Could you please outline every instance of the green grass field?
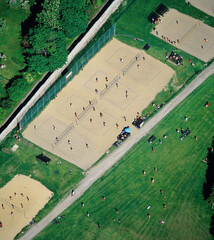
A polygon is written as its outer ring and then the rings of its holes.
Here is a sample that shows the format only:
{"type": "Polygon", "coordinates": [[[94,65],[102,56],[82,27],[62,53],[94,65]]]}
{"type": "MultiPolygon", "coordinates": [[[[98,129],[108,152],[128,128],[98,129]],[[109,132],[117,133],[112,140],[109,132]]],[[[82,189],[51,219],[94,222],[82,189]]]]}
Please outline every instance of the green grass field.
{"type": "MultiPolygon", "coordinates": [[[[163,1],[159,0],[153,0],[149,1],[143,0],[136,0],[131,6],[119,19],[117,23],[116,34],[116,38],[121,41],[127,44],[137,48],[142,49],[145,44],[148,43],[152,46],[147,52],[147,53],[165,63],[165,57],[165,52],[171,53],[171,51],[175,48],[177,53],[183,57],[183,66],[180,65],[179,67],[169,62],[166,62],[167,66],[168,65],[176,71],[176,79],[170,82],[168,88],[163,91],[156,96],[155,102],[158,104],[165,102],[171,98],[172,94],[171,89],[173,92],[173,94],[178,91],[179,88],[198,71],[202,70],[204,67],[204,62],[182,51],[177,49],[171,45],[160,39],[151,34],[150,33],[154,25],[149,22],[148,19],[149,14],[156,9],[161,2],[170,8],[174,8],[183,13],[189,15],[193,17],[201,20],[205,23],[213,27],[214,27],[214,18],[208,15],[193,7],[189,7],[184,0],[174,0],[176,1],[167,0],[163,1]],[[143,40],[145,41],[139,41],[133,40],[132,36],[143,40]],[[195,66],[192,66],[189,61],[190,58],[194,62],[195,66]],[[123,36],[125,35],[131,35],[129,36],[123,36]]],[[[145,116],[145,114],[151,114],[154,110],[150,104],[142,113],[142,115],[145,116]]],[[[127,3],[133,2],[131,0],[127,3]]]]}
{"type": "Polygon", "coordinates": [[[0,8],[0,16],[6,20],[7,27],[6,31],[0,34],[1,41],[0,42],[0,52],[3,52],[6,56],[6,61],[2,61],[2,63],[6,64],[6,68],[1,70],[1,71],[0,75],[4,77],[5,78],[0,78],[0,83],[4,84],[3,85],[7,83],[6,79],[10,80],[9,79],[19,74],[19,70],[23,69],[24,63],[24,58],[22,54],[23,52],[21,45],[20,47],[21,37],[21,22],[25,20],[30,12],[31,11],[26,11],[19,8],[11,8],[10,9],[9,4],[7,4],[5,0],[0,0],[1,7],[0,8]]]}
{"type": "Polygon", "coordinates": [[[54,195],[50,201],[34,220],[37,221],[43,217],[64,197],[66,193],[80,181],[83,177],[81,169],[66,161],[40,148],[26,140],[22,138],[20,142],[19,142],[13,137],[7,138],[7,142],[5,145],[8,147],[3,147],[0,151],[0,188],[4,186],[8,182],[17,174],[22,174],[30,177],[39,181],[50,190],[54,192],[54,195]],[[51,158],[51,162],[47,165],[35,159],[35,157],[42,153],[51,158]],[[16,152],[13,153],[10,149],[16,143],[19,147],[16,152]],[[60,174],[54,174],[57,170],[60,174]],[[69,173],[70,169],[72,169],[72,173],[69,173]]]}
{"type": "Polygon", "coordinates": [[[152,130],[150,134],[133,147],[122,159],[101,178],[77,201],[68,209],[64,212],[65,216],[59,224],[52,223],[34,239],[40,240],[47,239],[121,239],[190,239],[194,240],[199,239],[212,239],[209,230],[211,215],[212,211],[208,205],[203,199],[202,190],[207,165],[200,161],[207,155],[207,148],[211,145],[214,131],[213,118],[214,92],[210,90],[214,88],[214,74],[152,130]],[[176,133],[176,128],[180,129],[181,127],[185,129],[188,127],[192,132],[182,142],[180,139],[181,134],[176,133]],[[149,136],[154,134],[158,138],[150,145],[147,140],[149,136]],[[208,108],[203,107],[206,101],[211,102],[208,108]],[[165,224],[160,225],[159,220],[164,220],[165,224]],[[146,170],[146,175],[142,176],[142,170],[146,170]],[[184,121],[184,116],[188,116],[188,121],[184,121]],[[163,134],[167,134],[167,138],[163,140],[163,134]],[[151,178],[155,178],[155,182],[151,184],[151,178]],[[146,217],[148,213],[151,214],[151,218],[146,217]],[[86,207],[80,206],[83,201],[86,207]],[[160,138],[163,142],[162,144],[158,143],[160,138]],[[105,196],[106,200],[102,201],[102,196],[105,196]],[[87,210],[90,214],[89,218],[86,214],[87,210]],[[155,147],[155,153],[150,149],[155,147]],[[115,208],[120,211],[117,215],[115,208]],[[163,190],[163,195],[160,194],[160,190],[163,190]],[[163,204],[166,204],[166,209],[163,208],[163,204]],[[193,137],[197,135],[198,141],[193,137]],[[98,228],[98,222],[102,228],[98,228]],[[147,210],[148,205],[152,208],[147,210]],[[156,173],[154,167],[158,169],[156,173]],[[121,222],[117,222],[120,218],[121,222]]]}

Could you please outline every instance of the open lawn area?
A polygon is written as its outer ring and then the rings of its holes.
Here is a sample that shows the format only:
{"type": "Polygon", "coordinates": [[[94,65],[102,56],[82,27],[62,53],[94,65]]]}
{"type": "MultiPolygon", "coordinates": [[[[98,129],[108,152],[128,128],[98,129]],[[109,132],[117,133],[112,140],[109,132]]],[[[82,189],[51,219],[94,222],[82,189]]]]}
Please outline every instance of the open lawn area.
{"type": "Polygon", "coordinates": [[[212,212],[209,205],[203,199],[202,191],[207,165],[201,161],[207,156],[207,149],[212,143],[214,128],[213,122],[214,114],[213,110],[214,100],[214,92],[212,91],[214,84],[214,74],[196,90],[151,131],[151,133],[137,144],[111,169],[100,179],[77,201],[68,209],[62,214],[66,215],[61,219],[57,219],[58,224],[53,223],[36,237],[35,239],[90,239],[174,239],[213,239],[209,233],[209,229],[212,212]],[[182,127],[185,131],[188,127],[191,133],[182,140],[180,140],[182,127]],[[148,139],[151,135],[155,135],[156,139],[152,144],[148,143],[148,139]],[[206,109],[204,105],[207,100],[211,104],[206,109]],[[160,224],[160,220],[164,220],[164,224],[160,224]],[[143,169],[147,174],[142,175],[143,169]],[[179,134],[175,130],[180,129],[179,134]],[[150,182],[153,177],[154,183],[150,182]],[[85,203],[83,208],[81,202],[85,203]],[[168,138],[163,138],[164,134],[168,138]],[[149,219],[147,214],[151,214],[149,219]],[[186,122],[185,115],[188,119],[186,122]]]}
{"type": "MultiPolygon", "coordinates": [[[[68,191],[78,183],[83,177],[81,169],[78,168],[72,164],[40,148],[26,140],[22,138],[19,143],[14,137],[8,138],[7,136],[6,143],[2,142],[6,147],[0,148],[0,188],[7,184],[15,175],[21,174],[27,176],[29,176],[33,179],[37,180],[54,193],[54,195],[49,202],[45,207],[38,215],[35,219],[36,223],[38,221],[48,213],[65,195],[68,191]],[[48,165],[40,161],[36,160],[36,156],[42,153],[51,159],[48,165]],[[11,151],[11,147],[15,144],[19,145],[18,149],[14,152],[11,151]]],[[[4,223],[3,219],[0,220],[4,223]]]]}
{"type": "Polygon", "coordinates": [[[6,68],[0,70],[0,82],[3,86],[8,82],[3,80],[8,80],[15,76],[19,74],[19,70],[23,69],[24,65],[24,59],[22,47],[20,46],[21,38],[21,22],[22,22],[27,18],[30,11],[28,10],[24,10],[19,7],[15,8],[10,7],[8,3],[7,4],[5,0],[0,0],[0,14],[1,18],[5,19],[6,21],[7,28],[6,29],[3,33],[0,33],[0,39],[1,37],[0,46],[0,52],[4,53],[6,56],[6,60],[2,60],[1,63],[6,65],[6,68]]]}
{"type": "MultiPolygon", "coordinates": [[[[168,7],[176,9],[180,12],[202,21],[212,27],[214,27],[214,18],[210,16],[191,6],[189,7],[185,1],[176,0],[174,1],[167,0],[163,1],[159,0],[153,0],[149,1],[143,0],[138,0],[134,1],[127,1],[128,3],[133,2],[128,10],[121,16],[117,22],[116,33],[116,38],[125,43],[140,49],[142,49],[147,42],[151,45],[147,53],[165,63],[165,54],[166,52],[170,54],[172,50],[176,50],[176,53],[183,57],[183,65],[177,66],[170,62],[166,62],[169,66],[175,70],[177,75],[169,84],[168,90],[167,88],[162,92],[156,96],[155,102],[159,105],[164,102],[171,98],[173,93],[177,92],[180,87],[197,72],[204,68],[204,62],[178,49],[164,41],[151,34],[152,28],[156,26],[148,21],[148,17],[152,11],[156,11],[155,10],[161,2],[168,7]],[[190,58],[194,64],[194,67],[189,61],[190,58]],[[136,41],[132,38],[137,38],[141,40],[136,41]]],[[[154,111],[150,105],[148,108],[143,111],[143,115],[148,114],[154,111]]]]}

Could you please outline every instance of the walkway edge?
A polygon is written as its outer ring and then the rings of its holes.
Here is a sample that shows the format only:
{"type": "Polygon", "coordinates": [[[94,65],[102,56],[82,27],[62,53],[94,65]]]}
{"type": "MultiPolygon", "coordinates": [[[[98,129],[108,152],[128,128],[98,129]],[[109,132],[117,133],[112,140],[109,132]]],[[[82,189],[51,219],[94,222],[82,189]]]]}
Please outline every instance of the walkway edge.
{"type": "Polygon", "coordinates": [[[28,231],[25,235],[20,238],[22,240],[29,240],[39,234],[43,229],[72,204],[85,193],[90,186],[95,182],[107,171],[125,155],[139,140],[145,136],[162,120],[179,104],[187,97],[196,89],[210,76],[214,74],[214,62],[200,74],[179,94],[152,118],[134,135],[133,135],[128,139],[117,149],[99,163],[89,170],[85,178],[82,180],[80,182],[75,190],[75,195],[67,197],[56,206],[53,209],[50,213],[43,218],[40,222],[33,226],[28,231]]]}

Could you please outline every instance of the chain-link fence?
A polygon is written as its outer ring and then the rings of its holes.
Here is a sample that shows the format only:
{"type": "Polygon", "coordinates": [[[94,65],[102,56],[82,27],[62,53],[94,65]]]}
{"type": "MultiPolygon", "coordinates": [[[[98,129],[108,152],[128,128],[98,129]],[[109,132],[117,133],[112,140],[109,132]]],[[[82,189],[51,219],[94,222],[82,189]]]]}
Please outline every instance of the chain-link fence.
{"type": "Polygon", "coordinates": [[[32,108],[27,111],[29,112],[27,112],[19,123],[19,127],[22,129],[26,127],[47,105],[50,101],[56,97],[57,93],[59,93],[67,84],[88,62],[93,56],[95,56],[98,51],[111,39],[112,39],[115,33],[116,24],[115,24],[101,36],[98,40],[73,66],[71,62],[71,67],[69,67],[69,72],[54,84],[37,102],[32,108]]]}

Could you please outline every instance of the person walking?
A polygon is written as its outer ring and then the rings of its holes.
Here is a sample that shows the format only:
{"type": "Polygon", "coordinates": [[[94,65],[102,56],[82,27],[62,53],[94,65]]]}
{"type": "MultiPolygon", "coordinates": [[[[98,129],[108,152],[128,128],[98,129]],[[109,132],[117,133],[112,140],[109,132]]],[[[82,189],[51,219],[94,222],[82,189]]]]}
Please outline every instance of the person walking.
{"type": "Polygon", "coordinates": [[[118,215],[119,211],[116,207],[115,209],[115,210],[118,215]]]}

